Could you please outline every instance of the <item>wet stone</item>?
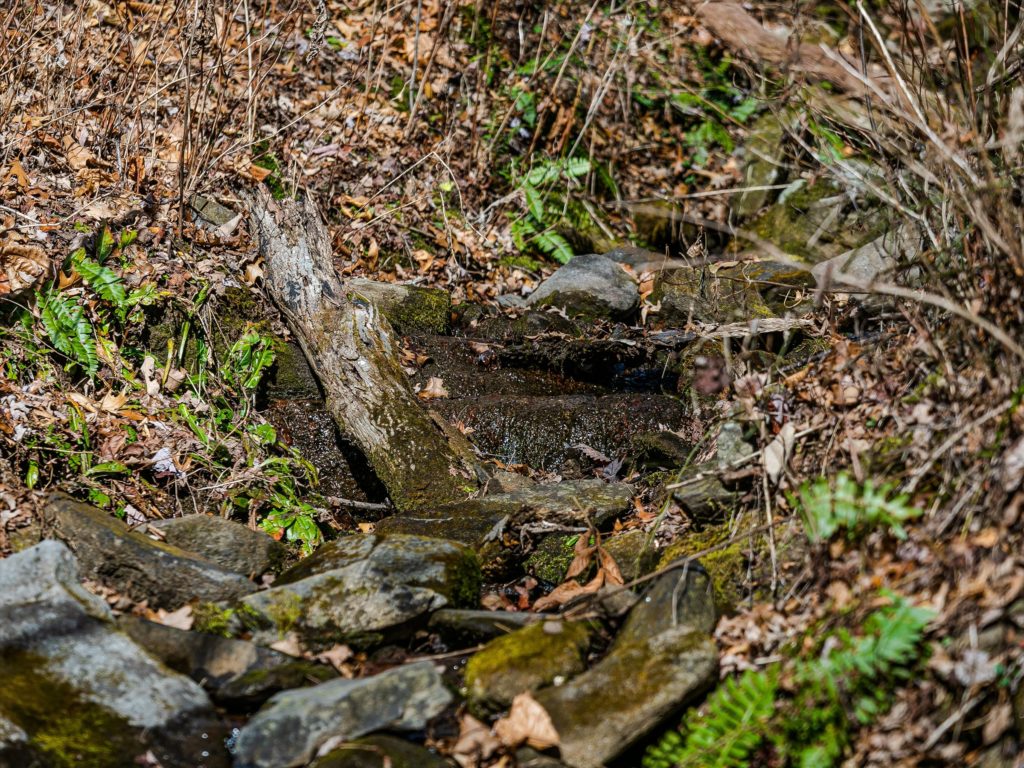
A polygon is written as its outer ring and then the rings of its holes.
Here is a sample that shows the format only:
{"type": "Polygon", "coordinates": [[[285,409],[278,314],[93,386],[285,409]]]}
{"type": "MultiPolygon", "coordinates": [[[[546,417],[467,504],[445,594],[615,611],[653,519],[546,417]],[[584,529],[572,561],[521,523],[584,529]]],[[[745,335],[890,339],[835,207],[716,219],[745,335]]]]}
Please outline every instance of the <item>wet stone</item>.
{"type": "Polygon", "coordinates": [[[175,609],[194,599],[213,601],[237,598],[257,589],[251,581],[204,558],[163,542],[158,542],[137,531],[129,531],[124,523],[103,511],[62,494],[52,494],[44,510],[45,522],[52,527],[57,537],[67,542],[75,551],[83,574],[126,594],[136,600],[148,600],[150,607],[175,609]]]}
{"type": "Polygon", "coordinates": [[[292,657],[251,643],[198,632],[185,631],[132,616],[120,616],[118,626],[146,651],[172,669],[188,676],[202,685],[216,703],[236,711],[248,711],[256,708],[277,692],[325,681],[338,676],[332,669],[324,665],[292,657]]]}
{"type": "Polygon", "coordinates": [[[481,577],[478,559],[472,549],[452,541],[409,535],[352,535],[327,543],[311,556],[281,574],[272,588],[244,598],[239,612],[257,642],[268,645],[294,631],[309,648],[345,643],[366,647],[408,633],[418,621],[424,623],[431,612],[446,607],[467,607],[478,603],[481,577]]]}
{"type": "Polygon", "coordinates": [[[428,623],[428,630],[436,632],[449,641],[458,642],[477,642],[502,636],[545,618],[539,614],[525,612],[476,610],[466,609],[443,609],[433,613],[428,623]]]}
{"type": "Polygon", "coordinates": [[[202,556],[228,570],[253,578],[280,569],[287,555],[287,548],[261,531],[254,531],[239,523],[215,516],[197,514],[152,522],[151,525],[162,532],[166,543],[202,556]]]}
{"type": "Polygon", "coordinates": [[[380,730],[418,732],[452,703],[453,695],[444,685],[441,674],[432,662],[418,662],[359,679],[340,679],[304,689],[278,693],[242,728],[236,744],[235,768],[289,768],[305,765],[328,739],[349,740],[380,730]]]}
{"type": "Polygon", "coordinates": [[[65,544],[50,539],[0,562],[0,766],[117,766],[134,764],[136,758],[150,750],[165,768],[226,767],[227,752],[222,743],[227,731],[217,719],[209,698],[195,682],[164,667],[115,628],[106,602],[81,588],[74,556],[65,544]]]}

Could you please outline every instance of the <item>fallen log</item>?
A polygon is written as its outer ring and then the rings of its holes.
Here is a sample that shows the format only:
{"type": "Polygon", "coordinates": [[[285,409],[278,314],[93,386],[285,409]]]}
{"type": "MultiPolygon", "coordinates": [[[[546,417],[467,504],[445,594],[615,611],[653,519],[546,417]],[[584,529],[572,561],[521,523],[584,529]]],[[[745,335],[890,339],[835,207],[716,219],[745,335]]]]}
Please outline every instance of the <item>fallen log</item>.
{"type": "Polygon", "coordinates": [[[357,444],[386,488],[398,512],[417,510],[463,499],[478,489],[482,472],[461,434],[446,429],[417,402],[398,360],[399,348],[389,322],[370,299],[356,287],[343,283],[334,269],[330,239],[317,207],[312,201],[274,201],[264,189],[247,197],[251,227],[263,257],[267,291],[298,341],[324,392],[327,408],[340,430],[357,444]]]}

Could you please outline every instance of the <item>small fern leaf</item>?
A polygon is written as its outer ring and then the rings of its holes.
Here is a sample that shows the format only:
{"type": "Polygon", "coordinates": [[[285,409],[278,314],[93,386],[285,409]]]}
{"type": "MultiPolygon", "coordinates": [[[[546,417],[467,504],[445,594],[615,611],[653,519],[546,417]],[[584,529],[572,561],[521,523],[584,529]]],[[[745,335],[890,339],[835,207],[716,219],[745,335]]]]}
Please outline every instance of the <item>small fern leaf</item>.
{"type": "Polygon", "coordinates": [[[530,215],[538,222],[542,223],[544,219],[544,203],[543,196],[537,188],[529,184],[523,184],[522,188],[530,215]]]}
{"type": "Polygon", "coordinates": [[[591,169],[591,161],[587,158],[568,158],[565,162],[565,174],[568,178],[575,179],[586,175],[591,169]]]}
{"type": "Polygon", "coordinates": [[[538,234],[536,238],[537,246],[544,252],[550,255],[558,262],[564,264],[571,260],[574,254],[571,247],[564,237],[553,231],[546,231],[538,234]]]}
{"type": "Polygon", "coordinates": [[[112,270],[95,261],[82,256],[76,259],[77,251],[72,258],[73,264],[87,285],[94,290],[99,297],[112,304],[116,309],[120,310],[124,308],[127,302],[127,296],[122,279],[112,270]]]}

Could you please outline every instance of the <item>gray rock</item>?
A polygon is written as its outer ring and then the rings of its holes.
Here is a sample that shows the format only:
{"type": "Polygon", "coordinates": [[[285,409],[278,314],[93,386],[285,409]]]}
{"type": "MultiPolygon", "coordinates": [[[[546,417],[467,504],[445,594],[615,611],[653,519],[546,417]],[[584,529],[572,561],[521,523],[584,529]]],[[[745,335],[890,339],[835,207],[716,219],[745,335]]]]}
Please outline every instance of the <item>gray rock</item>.
{"type": "Polygon", "coordinates": [[[880,277],[884,279],[899,263],[913,260],[920,252],[920,239],[909,226],[900,226],[862,246],[815,265],[811,271],[820,286],[841,288],[849,283],[843,281],[842,276],[848,276],[856,282],[868,283],[880,277]]]}
{"type": "Polygon", "coordinates": [[[190,204],[193,211],[200,219],[209,224],[214,228],[226,225],[239,215],[212,198],[202,195],[195,195],[190,204]]]}
{"type": "Polygon", "coordinates": [[[425,620],[430,613],[446,606],[461,607],[478,604],[481,577],[478,559],[472,549],[452,541],[407,535],[351,535],[328,543],[312,556],[280,574],[273,588],[243,598],[245,619],[254,630],[253,640],[267,645],[294,630],[308,647],[319,647],[341,642],[367,647],[406,633],[417,620],[425,620]]]}
{"type": "Polygon", "coordinates": [[[197,632],[185,631],[125,614],[118,619],[118,626],[139,645],[170,668],[188,676],[203,686],[216,703],[237,711],[248,711],[256,708],[279,691],[300,687],[336,678],[336,674],[330,667],[279,653],[248,642],[197,632]]]}
{"type": "Polygon", "coordinates": [[[598,527],[610,524],[615,517],[629,511],[633,496],[633,487],[624,483],[607,483],[599,479],[592,479],[539,486],[510,494],[495,494],[439,507],[432,512],[386,518],[377,524],[378,533],[413,533],[443,537],[477,546],[497,537],[500,531],[526,523],[544,522],[567,525],[585,525],[588,519],[598,527]]]}
{"type": "Polygon", "coordinates": [[[655,579],[630,612],[615,641],[614,647],[642,642],[663,632],[684,626],[691,630],[709,635],[714,631],[718,618],[714,603],[711,581],[701,566],[695,565],[688,569],[684,568],[669,571],[655,579]]]}
{"type": "Polygon", "coordinates": [[[205,559],[168,544],[155,541],[136,531],[129,531],[124,523],[101,510],[58,493],[51,496],[44,510],[44,517],[57,536],[74,549],[83,573],[137,600],[147,600],[151,607],[175,609],[194,599],[213,601],[237,598],[257,589],[252,582],[205,559]]]}
{"type": "Polygon", "coordinates": [[[544,686],[559,684],[583,671],[594,626],[586,622],[571,622],[549,619],[492,640],[469,659],[465,669],[465,679],[470,707],[482,716],[508,707],[519,693],[535,691],[544,686]]]}
{"type": "Polygon", "coordinates": [[[290,768],[307,764],[328,739],[350,740],[378,730],[415,731],[423,729],[430,719],[440,714],[454,700],[436,667],[431,662],[420,662],[389,670],[374,676],[354,680],[340,679],[305,689],[277,694],[241,730],[236,745],[235,768],[290,768]]]}
{"type": "Polygon", "coordinates": [[[619,646],[595,667],[561,687],[544,689],[534,696],[548,713],[559,736],[562,761],[575,768],[601,768],[685,706],[693,702],[713,685],[717,676],[718,658],[717,646],[710,636],[681,627],[660,634],[641,642],[619,646]]]}
{"type": "Polygon", "coordinates": [[[636,283],[617,262],[599,254],[588,254],[575,257],[557,270],[538,287],[527,299],[530,306],[551,306],[564,307],[570,315],[624,319],[630,316],[639,306],[639,291],[636,283]]]}
{"type": "Polygon", "coordinates": [[[521,611],[517,612],[459,609],[443,609],[433,613],[428,623],[428,630],[436,632],[449,640],[465,642],[473,642],[490,639],[504,635],[543,619],[543,615],[521,611]]]}
{"type": "Polygon", "coordinates": [[[287,554],[287,549],[264,532],[251,530],[245,525],[217,516],[195,514],[182,517],[156,521],[151,525],[164,533],[166,543],[202,556],[225,569],[252,578],[280,568],[287,554]]]}
{"type": "Polygon", "coordinates": [[[7,722],[0,737],[0,765],[131,765],[136,757],[151,749],[165,767],[226,766],[228,756],[223,744],[224,728],[217,722],[210,700],[196,683],[163,667],[114,627],[105,602],[81,588],[74,556],[63,543],[49,540],[0,562],[0,722],[7,722]]]}
{"type": "Polygon", "coordinates": [[[594,667],[564,685],[541,690],[534,696],[551,718],[560,739],[561,759],[573,768],[601,768],[710,688],[717,678],[718,651],[707,627],[713,625],[714,610],[706,576],[690,571],[682,589],[678,578],[658,580],[646,597],[635,606],[608,655],[594,667]]]}
{"type": "Polygon", "coordinates": [[[312,763],[309,768],[448,768],[451,764],[436,754],[423,747],[400,738],[385,734],[379,734],[362,738],[340,746],[312,763]]]}

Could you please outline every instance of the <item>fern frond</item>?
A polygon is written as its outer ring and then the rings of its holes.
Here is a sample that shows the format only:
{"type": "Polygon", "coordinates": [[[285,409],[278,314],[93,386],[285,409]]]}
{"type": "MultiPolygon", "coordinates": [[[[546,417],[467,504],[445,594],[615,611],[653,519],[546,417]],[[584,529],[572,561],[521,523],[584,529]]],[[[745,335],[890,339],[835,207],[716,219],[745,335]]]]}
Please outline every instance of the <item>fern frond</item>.
{"type": "Polygon", "coordinates": [[[807,535],[814,542],[826,541],[841,529],[845,529],[849,536],[853,536],[879,526],[885,526],[896,538],[907,538],[902,523],[921,515],[923,511],[910,505],[907,495],[892,495],[892,487],[888,485],[875,486],[870,480],[861,485],[844,472],[837,475],[831,488],[824,478],[812,483],[805,483],[798,496],[791,499],[799,509],[804,520],[807,535]]]}
{"type": "Polygon", "coordinates": [[[82,306],[70,298],[51,289],[37,295],[37,304],[39,308],[41,320],[51,342],[55,348],[83,368],[90,377],[95,376],[99,366],[94,329],[86,317],[82,306]]]}
{"type": "Polygon", "coordinates": [[[86,257],[84,249],[80,249],[72,255],[72,264],[82,277],[85,283],[102,299],[109,302],[119,311],[124,309],[127,301],[127,296],[122,279],[112,270],[93,260],[86,257]]]}

